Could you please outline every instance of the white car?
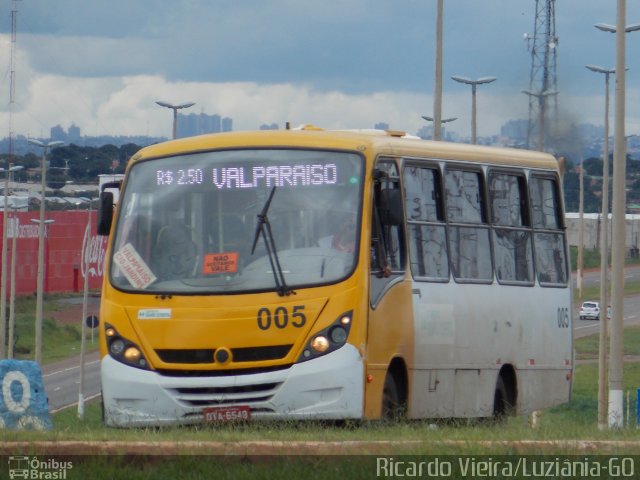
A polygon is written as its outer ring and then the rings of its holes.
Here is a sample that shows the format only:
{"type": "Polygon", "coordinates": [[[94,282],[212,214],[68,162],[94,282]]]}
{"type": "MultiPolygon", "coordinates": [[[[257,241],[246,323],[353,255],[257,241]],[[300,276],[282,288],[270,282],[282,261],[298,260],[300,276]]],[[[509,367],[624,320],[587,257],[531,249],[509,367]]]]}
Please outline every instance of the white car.
{"type": "Polygon", "coordinates": [[[600,314],[600,310],[599,303],[592,301],[584,302],[580,308],[579,315],[580,320],[588,319],[599,320],[600,314]]]}

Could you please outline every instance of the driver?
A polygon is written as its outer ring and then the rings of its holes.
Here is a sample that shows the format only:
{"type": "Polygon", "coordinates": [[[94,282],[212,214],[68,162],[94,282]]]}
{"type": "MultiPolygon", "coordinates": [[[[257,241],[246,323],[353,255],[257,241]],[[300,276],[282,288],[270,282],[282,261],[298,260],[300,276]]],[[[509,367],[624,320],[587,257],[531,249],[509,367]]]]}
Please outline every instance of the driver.
{"type": "Polygon", "coordinates": [[[341,252],[350,253],[354,252],[356,243],[356,220],[354,215],[349,215],[343,219],[331,240],[331,247],[336,250],[341,252]]]}

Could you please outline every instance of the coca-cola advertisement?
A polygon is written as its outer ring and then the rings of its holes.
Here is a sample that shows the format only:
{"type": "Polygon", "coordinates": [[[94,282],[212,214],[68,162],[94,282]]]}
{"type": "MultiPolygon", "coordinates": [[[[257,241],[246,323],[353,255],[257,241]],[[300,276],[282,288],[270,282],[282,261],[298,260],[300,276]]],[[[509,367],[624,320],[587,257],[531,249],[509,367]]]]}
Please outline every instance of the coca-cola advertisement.
{"type": "MultiPolygon", "coordinates": [[[[86,211],[55,211],[47,212],[46,217],[44,241],[44,293],[78,292],[83,290],[86,276],[89,290],[101,288],[107,242],[107,237],[96,235],[96,221],[97,215],[95,211],[90,212],[86,211]]],[[[11,283],[10,273],[12,259],[15,259],[16,294],[33,294],[37,289],[38,247],[39,239],[39,224],[33,220],[39,220],[39,212],[12,212],[7,214],[7,283],[11,283]]],[[[4,220],[4,215],[0,212],[0,229],[4,220]]]]}

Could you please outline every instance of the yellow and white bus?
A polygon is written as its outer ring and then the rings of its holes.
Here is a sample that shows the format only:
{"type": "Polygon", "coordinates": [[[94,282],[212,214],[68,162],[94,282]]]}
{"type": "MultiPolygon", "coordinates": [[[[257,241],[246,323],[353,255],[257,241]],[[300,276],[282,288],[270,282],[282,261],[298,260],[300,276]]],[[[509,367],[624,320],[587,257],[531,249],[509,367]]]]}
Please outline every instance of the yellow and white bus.
{"type": "Polygon", "coordinates": [[[401,132],[335,131],[306,127],[297,130],[227,133],[180,139],[143,148],[130,160],[115,211],[111,192],[101,194],[100,233],[110,235],[100,313],[101,375],[105,423],[111,426],[159,425],[242,419],[343,419],[485,417],[511,412],[525,413],[566,402],[570,397],[573,370],[571,296],[559,166],[555,158],[543,153],[405,138],[401,132]]]}

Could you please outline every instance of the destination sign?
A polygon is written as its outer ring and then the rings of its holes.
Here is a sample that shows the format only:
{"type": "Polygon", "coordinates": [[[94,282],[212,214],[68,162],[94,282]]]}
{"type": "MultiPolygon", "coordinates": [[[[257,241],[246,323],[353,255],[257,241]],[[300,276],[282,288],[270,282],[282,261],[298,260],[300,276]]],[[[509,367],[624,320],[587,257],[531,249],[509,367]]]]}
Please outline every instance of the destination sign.
{"type": "Polygon", "coordinates": [[[216,167],[207,172],[203,169],[199,168],[156,170],[156,185],[161,186],[177,185],[181,186],[210,184],[219,189],[247,189],[256,188],[313,186],[338,184],[338,168],[335,163],[321,164],[276,165],[232,166],[216,167]]]}

